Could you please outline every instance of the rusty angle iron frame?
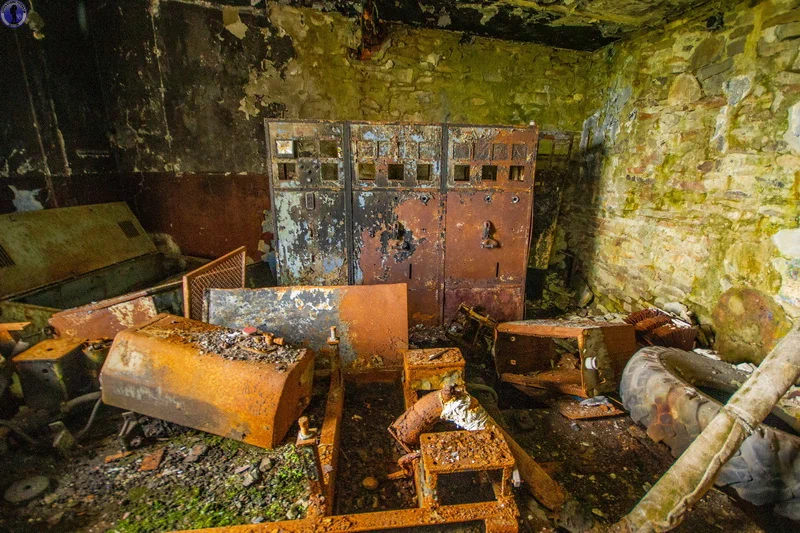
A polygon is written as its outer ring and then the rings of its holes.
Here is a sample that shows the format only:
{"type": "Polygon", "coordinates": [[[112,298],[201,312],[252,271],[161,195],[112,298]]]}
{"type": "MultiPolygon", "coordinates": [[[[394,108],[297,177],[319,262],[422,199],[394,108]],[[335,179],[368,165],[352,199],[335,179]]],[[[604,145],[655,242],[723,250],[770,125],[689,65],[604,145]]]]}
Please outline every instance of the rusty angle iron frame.
{"type": "MultiPolygon", "coordinates": [[[[316,476],[311,480],[312,494],[306,518],[302,519],[209,528],[179,532],[198,531],[209,533],[345,533],[372,531],[388,531],[396,529],[453,524],[482,522],[486,533],[517,533],[519,512],[510,490],[495,482],[493,486],[497,501],[450,505],[430,505],[431,501],[426,501],[427,507],[343,515],[332,515],[341,430],[341,423],[344,406],[344,384],[339,358],[337,342],[331,357],[331,378],[323,424],[319,432],[318,442],[298,440],[300,446],[312,448],[316,446],[316,476]]],[[[499,467],[505,470],[510,466],[505,460],[499,467]]],[[[417,472],[417,483],[422,482],[417,472]]],[[[505,478],[510,474],[504,471],[505,478]]]]}

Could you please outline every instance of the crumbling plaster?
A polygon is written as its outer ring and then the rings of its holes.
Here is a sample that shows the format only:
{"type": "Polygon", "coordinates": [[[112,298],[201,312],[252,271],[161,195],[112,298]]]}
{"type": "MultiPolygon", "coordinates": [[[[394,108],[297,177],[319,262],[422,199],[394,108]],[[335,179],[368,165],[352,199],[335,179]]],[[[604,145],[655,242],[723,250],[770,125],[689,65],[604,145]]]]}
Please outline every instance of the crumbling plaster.
{"type": "Polygon", "coordinates": [[[707,28],[708,11],[600,52],[607,60],[594,65],[608,77],[601,105],[585,124],[583,139],[586,156],[580,179],[573,182],[562,215],[568,245],[578,256],[588,283],[605,307],[626,312],[646,305],[685,302],[705,322],[709,322],[721,296],[728,290],[744,287],[755,289],[778,302],[790,317],[800,314],[800,263],[795,244],[800,215],[800,138],[798,134],[800,90],[799,46],[800,28],[800,3],[796,0],[724,3],[724,27],[714,32],[707,28]]]}

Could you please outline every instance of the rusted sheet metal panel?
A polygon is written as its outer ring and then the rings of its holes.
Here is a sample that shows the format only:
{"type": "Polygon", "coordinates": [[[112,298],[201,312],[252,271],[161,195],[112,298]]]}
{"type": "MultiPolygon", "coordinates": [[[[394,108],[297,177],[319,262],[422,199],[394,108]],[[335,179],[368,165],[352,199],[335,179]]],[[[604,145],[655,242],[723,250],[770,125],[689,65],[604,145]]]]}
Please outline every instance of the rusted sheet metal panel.
{"type": "Polygon", "coordinates": [[[246,247],[240,247],[184,275],[182,279],[183,291],[184,317],[201,321],[203,313],[204,293],[208,288],[245,288],[246,247]]]}
{"type": "MultiPolygon", "coordinates": [[[[377,532],[405,528],[423,528],[445,524],[456,524],[476,522],[486,522],[486,532],[497,533],[514,533],[518,531],[517,520],[519,513],[513,498],[504,498],[495,502],[440,506],[435,509],[418,508],[312,518],[308,519],[222,527],[197,530],[212,533],[348,533],[371,531],[377,532]]],[[[177,533],[186,533],[193,530],[185,530],[177,533]]]]}
{"type": "Polygon", "coordinates": [[[346,284],[348,280],[348,263],[346,251],[346,243],[350,238],[347,234],[345,220],[344,194],[339,192],[323,191],[275,191],[275,212],[278,240],[278,274],[280,285],[331,285],[346,284]]]}
{"type": "Polygon", "coordinates": [[[267,120],[266,124],[270,159],[270,173],[276,224],[279,280],[282,285],[299,285],[303,284],[324,285],[345,284],[349,281],[347,215],[348,211],[346,193],[345,127],[344,123],[317,121],[277,121],[267,120]]]}
{"type": "Polygon", "coordinates": [[[277,189],[297,189],[320,188],[335,190],[343,190],[345,185],[344,158],[344,124],[340,122],[312,121],[293,121],[267,120],[270,148],[271,178],[273,186],[277,189]]]}
{"type": "Polygon", "coordinates": [[[125,203],[112,203],[107,204],[15,213],[0,216],[0,263],[3,273],[0,277],[0,298],[76,276],[156,251],[154,245],[125,203]]]}
{"type": "Polygon", "coordinates": [[[409,292],[409,318],[411,323],[439,324],[441,319],[443,248],[443,223],[441,194],[437,192],[402,191],[358,191],[354,203],[354,248],[355,280],[356,284],[407,283],[409,292]]]}
{"type": "Polygon", "coordinates": [[[444,315],[448,322],[458,313],[458,309],[461,303],[466,303],[485,314],[495,321],[513,320],[523,315],[524,309],[524,287],[518,286],[503,286],[495,287],[478,286],[472,287],[449,288],[446,292],[444,315]]]}
{"type": "Polygon", "coordinates": [[[448,195],[447,214],[447,251],[445,270],[448,288],[481,285],[487,286],[508,285],[523,285],[525,279],[532,195],[509,192],[484,191],[467,193],[450,191],[448,195]],[[494,241],[494,248],[484,243],[487,223],[491,226],[487,237],[494,241]]]}
{"type": "Polygon", "coordinates": [[[285,338],[290,343],[304,346],[317,352],[326,349],[331,326],[336,326],[340,341],[339,347],[345,368],[350,371],[402,367],[404,351],[408,349],[408,326],[406,284],[389,284],[387,285],[319,287],[282,287],[258,289],[212,289],[206,292],[206,320],[211,323],[233,328],[253,326],[285,338]]]}
{"type": "Polygon", "coordinates": [[[287,352],[280,351],[278,356],[263,353],[269,349],[250,346],[250,337],[231,337],[231,330],[163,313],[148,324],[120,332],[115,339],[100,376],[104,403],[266,448],[272,448],[280,442],[292,424],[310,401],[313,375],[313,357],[305,348],[287,352]]]}
{"type": "Polygon", "coordinates": [[[404,282],[408,284],[410,323],[437,324],[441,323],[444,213],[443,198],[441,192],[442,127],[438,125],[357,123],[351,125],[353,182],[353,234],[354,280],[356,284],[370,284],[404,282]]]}
{"type": "Polygon", "coordinates": [[[353,123],[351,129],[354,180],[354,189],[394,188],[439,190],[441,182],[442,128],[441,125],[415,124],[353,123]]]}
{"type": "Polygon", "coordinates": [[[458,189],[488,189],[511,190],[525,192],[531,190],[535,168],[538,130],[536,126],[525,127],[485,126],[448,126],[448,174],[447,185],[449,190],[458,189]]]}
{"type": "Polygon", "coordinates": [[[122,330],[149,322],[159,314],[154,300],[150,291],[140,291],[119,297],[88,305],[56,313],[49,320],[50,326],[54,328],[57,336],[91,339],[107,338],[112,339],[122,330]]]}
{"type": "Polygon", "coordinates": [[[445,296],[444,311],[445,321],[451,320],[460,304],[466,303],[498,320],[520,319],[524,311],[524,287],[529,249],[533,202],[533,189],[538,131],[537,127],[493,127],[449,126],[448,131],[448,164],[445,233],[445,296]]]}

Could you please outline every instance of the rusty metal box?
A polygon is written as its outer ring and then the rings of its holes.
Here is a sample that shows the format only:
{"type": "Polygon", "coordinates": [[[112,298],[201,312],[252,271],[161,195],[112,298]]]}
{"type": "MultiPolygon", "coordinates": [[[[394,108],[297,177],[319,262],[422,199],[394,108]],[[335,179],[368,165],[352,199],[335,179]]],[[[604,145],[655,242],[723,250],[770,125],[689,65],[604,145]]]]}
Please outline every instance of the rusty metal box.
{"type": "Polygon", "coordinates": [[[438,390],[447,385],[458,385],[464,382],[465,361],[459,348],[434,348],[427,349],[408,350],[404,357],[404,375],[405,385],[414,391],[423,390],[438,390]]]}
{"type": "Polygon", "coordinates": [[[26,403],[32,409],[57,410],[61,403],[75,397],[89,389],[90,381],[84,365],[83,343],[80,339],[65,338],[63,339],[47,339],[13,358],[13,362],[19,375],[26,403]]]}
{"type": "Polygon", "coordinates": [[[250,346],[249,337],[230,329],[171,315],[161,314],[148,324],[125,330],[117,334],[100,376],[103,401],[108,404],[269,449],[279,444],[292,424],[307,406],[311,397],[314,359],[310,351],[302,348],[278,354],[250,346]]]}

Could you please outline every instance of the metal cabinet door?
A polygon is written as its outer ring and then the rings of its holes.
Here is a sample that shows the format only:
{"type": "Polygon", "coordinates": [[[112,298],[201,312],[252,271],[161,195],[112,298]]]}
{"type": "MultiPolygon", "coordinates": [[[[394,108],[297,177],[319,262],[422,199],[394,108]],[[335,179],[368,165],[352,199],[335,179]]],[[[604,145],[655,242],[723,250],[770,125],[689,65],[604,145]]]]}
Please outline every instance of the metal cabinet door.
{"type": "Polygon", "coordinates": [[[353,236],[354,280],[356,284],[406,283],[408,287],[409,320],[411,324],[441,324],[443,249],[443,198],[440,192],[441,182],[442,127],[435,125],[387,124],[351,124],[351,132],[354,179],[353,184],[353,236]]]}
{"type": "Polygon", "coordinates": [[[349,256],[346,244],[349,239],[345,190],[346,186],[346,144],[345,125],[341,123],[318,121],[270,121],[266,123],[269,144],[271,187],[276,230],[278,269],[278,280],[283,285],[342,285],[348,283],[349,256]]]}
{"type": "Polygon", "coordinates": [[[497,321],[521,319],[524,313],[524,289],[531,228],[536,147],[538,133],[537,128],[450,126],[448,130],[448,171],[446,205],[445,268],[445,320],[452,318],[461,303],[480,308],[497,321]]]}

